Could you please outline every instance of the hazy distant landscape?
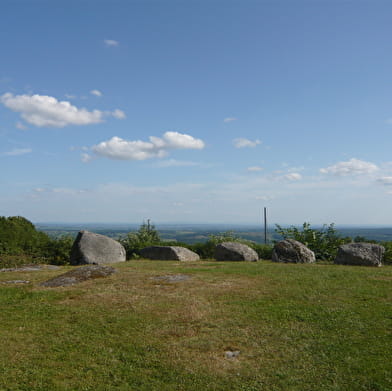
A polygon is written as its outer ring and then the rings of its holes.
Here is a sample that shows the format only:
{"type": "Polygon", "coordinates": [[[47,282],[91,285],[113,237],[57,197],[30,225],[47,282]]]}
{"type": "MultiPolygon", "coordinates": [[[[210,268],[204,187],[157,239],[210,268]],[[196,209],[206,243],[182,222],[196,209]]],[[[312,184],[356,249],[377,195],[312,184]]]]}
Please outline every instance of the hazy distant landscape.
{"type": "MultiPolygon", "coordinates": [[[[207,241],[210,235],[214,235],[230,231],[240,238],[260,243],[264,243],[264,227],[253,225],[217,224],[164,224],[156,226],[162,240],[174,240],[185,243],[190,244],[207,241]]],[[[114,238],[118,238],[138,229],[140,224],[98,223],[36,223],[35,225],[38,230],[42,231],[55,238],[65,235],[76,236],[80,230],[87,230],[114,238]]],[[[383,241],[392,241],[392,227],[377,227],[345,226],[341,227],[337,226],[336,229],[341,236],[354,238],[358,236],[368,240],[383,241]]],[[[280,239],[279,235],[275,232],[275,224],[268,227],[267,238],[269,242],[280,239]]]]}

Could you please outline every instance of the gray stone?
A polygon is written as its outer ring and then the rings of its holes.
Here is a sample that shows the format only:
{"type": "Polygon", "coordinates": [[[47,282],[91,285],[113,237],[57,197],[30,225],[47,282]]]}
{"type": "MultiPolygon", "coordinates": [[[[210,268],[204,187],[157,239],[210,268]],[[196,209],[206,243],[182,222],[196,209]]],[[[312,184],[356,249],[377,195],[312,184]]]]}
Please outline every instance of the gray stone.
{"type": "Polygon", "coordinates": [[[337,255],[334,261],[335,264],[349,265],[372,266],[382,266],[382,260],[385,250],[383,246],[375,244],[369,243],[351,243],[349,244],[344,244],[339,247],[337,255]]]}
{"type": "Polygon", "coordinates": [[[71,265],[96,264],[96,265],[103,264],[122,262],[126,261],[126,252],[123,246],[117,241],[106,236],[86,231],[80,231],[72,246],[70,260],[71,265]]]}
{"type": "Polygon", "coordinates": [[[293,239],[286,239],[275,244],[272,254],[272,261],[276,262],[291,263],[312,263],[316,261],[314,252],[312,251],[303,244],[293,239]]]}
{"type": "Polygon", "coordinates": [[[167,260],[190,261],[196,261],[200,259],[199,255],[192,251],[186,248],[178,246],[151,246],[144,248],[140,251],[141,257],[154,260],[167,260]]]}
{"type": "Polygon", "coordinates": [[[25,266],[21,266],[13,268],[4,268],[0,269],[0,272],[28,272],[46,270],[55,270],[59,268],[59,266],[51,265],[23,265],[25,266]]]}
{"type": "Polygon", "coordinates": [[[83,266],[67,272],[59,276],[55,277],[40,284],[41,286],[46,287],[55,287],[68,286],[76,284],[87,280],[105,277],[109,276],[115,272],[115,269],[109,266],[95,265],[90,265],[86,266],[83,266]]]}
{"type": "Polygon", "coordinates": [[[218,261],[258,261],[259,257],[255,250],[248,246],[244,244],[236,242],[225,242],[218,244],[215,248],[215,259],[218,261]]]}
{"type": "Polygon", "coordinates": [[[234,351],[226,351],[225,354],[226,358],[230,359],[234,359],[238,357],[241,352],[238,350],[234,351]]]}
{"type": "Polygon", "coordinates": [[[0,284],[29,284],[30,282],[31,281],[23,280],[9,280],[7,281],[1,281],[0,284]]]}
{"type": "Polygon", "coordinates": [[[191,279],[191,276],[187,275],[179,274],[175,274],[177,275],[172,275],[160,276],[152,277],[152,279],[160,281],[174,282],[178,282],[185,281],[191,279]]]}

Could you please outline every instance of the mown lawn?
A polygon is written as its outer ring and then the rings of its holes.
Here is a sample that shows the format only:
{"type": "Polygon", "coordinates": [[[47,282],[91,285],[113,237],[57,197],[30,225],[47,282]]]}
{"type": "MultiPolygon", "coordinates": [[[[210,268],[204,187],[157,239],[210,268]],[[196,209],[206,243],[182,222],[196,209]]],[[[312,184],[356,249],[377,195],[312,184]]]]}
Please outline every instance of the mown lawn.
{"type": "Polygon", "coordinates": [[[132,261],[115,265],[119,272],[106,279],[100,279],[65,288],[40,288],[38,283],[71,268],[26,273],[20,272],[0,273],[0,281],[15,280],[30,280],[31,284],[15,286],[0,283],[0,390],[90,390],[99,391],[122,390],[148,391],[159,390],[231,390],[254,391],[258,390],[335,391],[392,391],[392,267],[372,268],[325,265],[292,265],[267,262],[245,263],[132,261]],[[184,273],[192,278],[184,281],[171,282],[153,277],[184,273]],[[227,358],[225,351],[241,351],[237,358],[227,358]]]}

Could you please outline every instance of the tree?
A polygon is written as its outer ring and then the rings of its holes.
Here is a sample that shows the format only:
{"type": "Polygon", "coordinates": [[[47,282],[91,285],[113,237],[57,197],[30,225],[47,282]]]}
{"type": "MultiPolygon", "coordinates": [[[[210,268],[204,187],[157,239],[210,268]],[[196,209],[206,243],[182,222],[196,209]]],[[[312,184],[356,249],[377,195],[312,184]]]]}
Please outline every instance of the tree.
{"type": "Polygon", "coordinates": [[[161,238],[160,240],[159,234],[154,225],[150,223],[150,221],[148,218],[147,223],[143,222],[143,223],[139,228],[137,232],[130,232],[124,237],[119,239],[119,242],[124,246],[127,255],[127,259],[133,258],[139,256],[140,249],[153,245],[157,245],[161,243],[161,238]]]}

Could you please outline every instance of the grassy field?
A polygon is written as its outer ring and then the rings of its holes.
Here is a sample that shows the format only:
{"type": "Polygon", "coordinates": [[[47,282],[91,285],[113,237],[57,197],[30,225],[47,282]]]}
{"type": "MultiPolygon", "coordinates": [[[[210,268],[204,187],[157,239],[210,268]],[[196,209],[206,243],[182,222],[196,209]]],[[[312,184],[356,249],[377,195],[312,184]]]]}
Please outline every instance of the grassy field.
{"type": "Polygon", "coordinates": [[[156,390],[230,390],[253,391],[260,390],[333,391],[392,391],[392,267],[372,268],[325,265],[292,265],[267,262],[245,263],[133,261],[116,265],[118,272],[109,278],[96,280],[65,288],[40,288],[38,283],[63,272],[71,267],[35,272],[0,272],[0,390],[78,390],[108,391],[113,390],[151,391],[156,390]],[[154,277],[182,274],[192,277],[184,281],[172,282],[154,277]],[[10,280],[30,280],[31,284],[14,286],[1,283],[10,280]],[[236,358],[227,358],[225,351],[241,351],[236,358]]]}

